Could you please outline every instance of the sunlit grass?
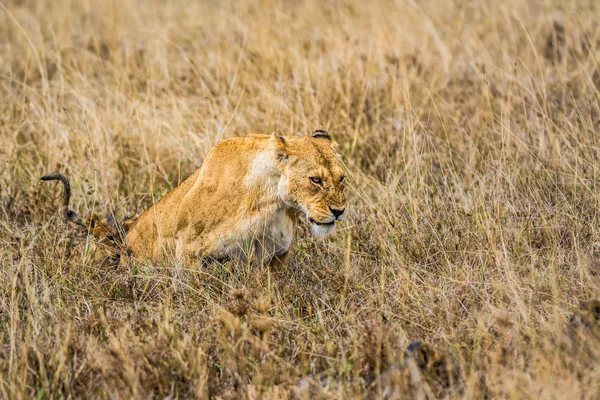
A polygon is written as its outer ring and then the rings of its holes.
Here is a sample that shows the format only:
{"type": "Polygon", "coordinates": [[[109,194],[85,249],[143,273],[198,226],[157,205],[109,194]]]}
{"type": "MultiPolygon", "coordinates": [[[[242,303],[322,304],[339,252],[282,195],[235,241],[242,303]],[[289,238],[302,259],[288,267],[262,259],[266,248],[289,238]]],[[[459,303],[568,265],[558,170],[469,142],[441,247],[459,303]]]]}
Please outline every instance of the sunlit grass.
{"type": "Polygon", "coordinates": [[[199,2],[26,0],[0,3],[0,344],[0,397],[7,398],[189,398],[315,398],[599,398],[600,331],[599,291],[600,77],[600,9],[592,2],[530,1],[526,2],[300,1],[199,2]],[[214,263],[115,266],[105,262],[93,242],[59,220],[59,187],[38,180],[55,170],[70,176],[73,192],[72,205],[81,215],[113,213],[122,218],[142,211],[200,166],[211,146],[225,138],[255,132],[305,136],[318,127],[333,135],[348,171],[349,218],[336,234],[323,241],[302,235],[285,268],[214,263]]]}

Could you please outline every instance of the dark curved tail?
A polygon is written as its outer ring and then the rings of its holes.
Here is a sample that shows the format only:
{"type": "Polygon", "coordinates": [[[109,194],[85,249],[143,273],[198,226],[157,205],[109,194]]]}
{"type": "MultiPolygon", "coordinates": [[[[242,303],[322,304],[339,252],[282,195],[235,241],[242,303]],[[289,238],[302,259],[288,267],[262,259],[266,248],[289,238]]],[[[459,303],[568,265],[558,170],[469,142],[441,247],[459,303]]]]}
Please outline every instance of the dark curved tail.
{"type": "Polygon", "coordinates": [[[78,216],[75,212],[69,209],[71,193],[70,184],[68,178],[61,174],[41,176],[41,180],[46,181],[58,180],[62,182],[63,186],[63,199],[61,207],[61,212],[67,222],[73,223],[85,229],[87,233],[95,238],[98,244],[106,250],[119,256],[126,251],[125,242],[126,234],[131,226],[136,221],[137,217],[128,218],[122,223],[118,221],[113,217],[101,218],[96,215],[92,215],[83,219],[78,216]]]}
{"type": "Polygon", "coordinates": [[[71,191],[70,184],[68,178],[61,174],[56,174],[52,175],[47,175],[40,178],[44,181],[58,180],[62,182],[63,186],[63,201],[61,207],[61,213],[63,213],[65,220],[73,223],[87,229],[87,226],[78,218],[76,213],[69,209],[69,205],[71,196],[71,191]]]}

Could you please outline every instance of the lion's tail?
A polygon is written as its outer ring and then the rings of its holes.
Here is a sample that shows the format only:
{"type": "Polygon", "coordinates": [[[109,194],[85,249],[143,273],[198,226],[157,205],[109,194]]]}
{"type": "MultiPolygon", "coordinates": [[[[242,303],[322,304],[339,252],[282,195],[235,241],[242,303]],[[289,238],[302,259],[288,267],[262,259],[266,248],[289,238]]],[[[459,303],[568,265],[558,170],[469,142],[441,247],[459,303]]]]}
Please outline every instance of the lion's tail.
{"type": "Polygon", "coordinates": [[[63,185],[63,199],[60,212],[63,214],[65,221],[73,223],[85,229],[87,233],[99,240],[106,239],[111,242],[124,244],[127,231],[137,219],[137,216],[126,218],[124,222],[117,221],[114,217],[102,218],[95,214],[83,219],[76,214],[75,211],[69,209],[71,193],[70,184],[68,178],[61,174],[41,176],[41,180],[46,181],[59,180],[63,185]]]}
{"type": "Polygon", "coordinates": [[[44,181],[59,180],[63,185],[63,201],[61,207],[61,211],[66,221],[71,222],[77,225],[88,229],[88,225],[84,224],[74,211],[69,209],[69,205],[71,196],[71,191],[70,184],[68,178],[61,174],[56,174],[52,175],[47,175],[40,178],[44,181]]]}

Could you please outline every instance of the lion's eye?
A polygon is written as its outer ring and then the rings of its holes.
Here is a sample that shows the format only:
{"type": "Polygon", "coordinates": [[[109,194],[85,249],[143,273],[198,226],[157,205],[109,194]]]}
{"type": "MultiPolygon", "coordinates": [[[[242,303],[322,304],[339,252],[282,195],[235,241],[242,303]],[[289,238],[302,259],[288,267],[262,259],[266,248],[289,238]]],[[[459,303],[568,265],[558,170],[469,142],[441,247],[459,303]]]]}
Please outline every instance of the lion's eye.
{"type": "Polygon", "coordinates": [[[319,185],[323,182],[322,181],[320,177],[309,177],[310,181],[316,184],[320,184],[319,185]]]}
{"type": "Polygon", "coordinates": [[[339,179],[340,184],[343,184],[345,180],[345,176],[341,176],[339,179]]]}

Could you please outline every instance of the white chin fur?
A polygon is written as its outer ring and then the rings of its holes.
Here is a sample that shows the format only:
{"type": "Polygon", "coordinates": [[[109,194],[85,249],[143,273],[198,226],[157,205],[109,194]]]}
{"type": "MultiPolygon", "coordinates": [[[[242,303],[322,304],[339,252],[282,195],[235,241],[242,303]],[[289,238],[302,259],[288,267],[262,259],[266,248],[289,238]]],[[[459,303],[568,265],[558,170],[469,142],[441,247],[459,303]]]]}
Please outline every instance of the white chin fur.
{"type": "Polygon", "coordinates": [[[333,233],[335,230],[335,224],[328,225],[324,225],[312,224],[312,231],[315,236],[319,238],[322,238],[329,234],[333,233]]]}

